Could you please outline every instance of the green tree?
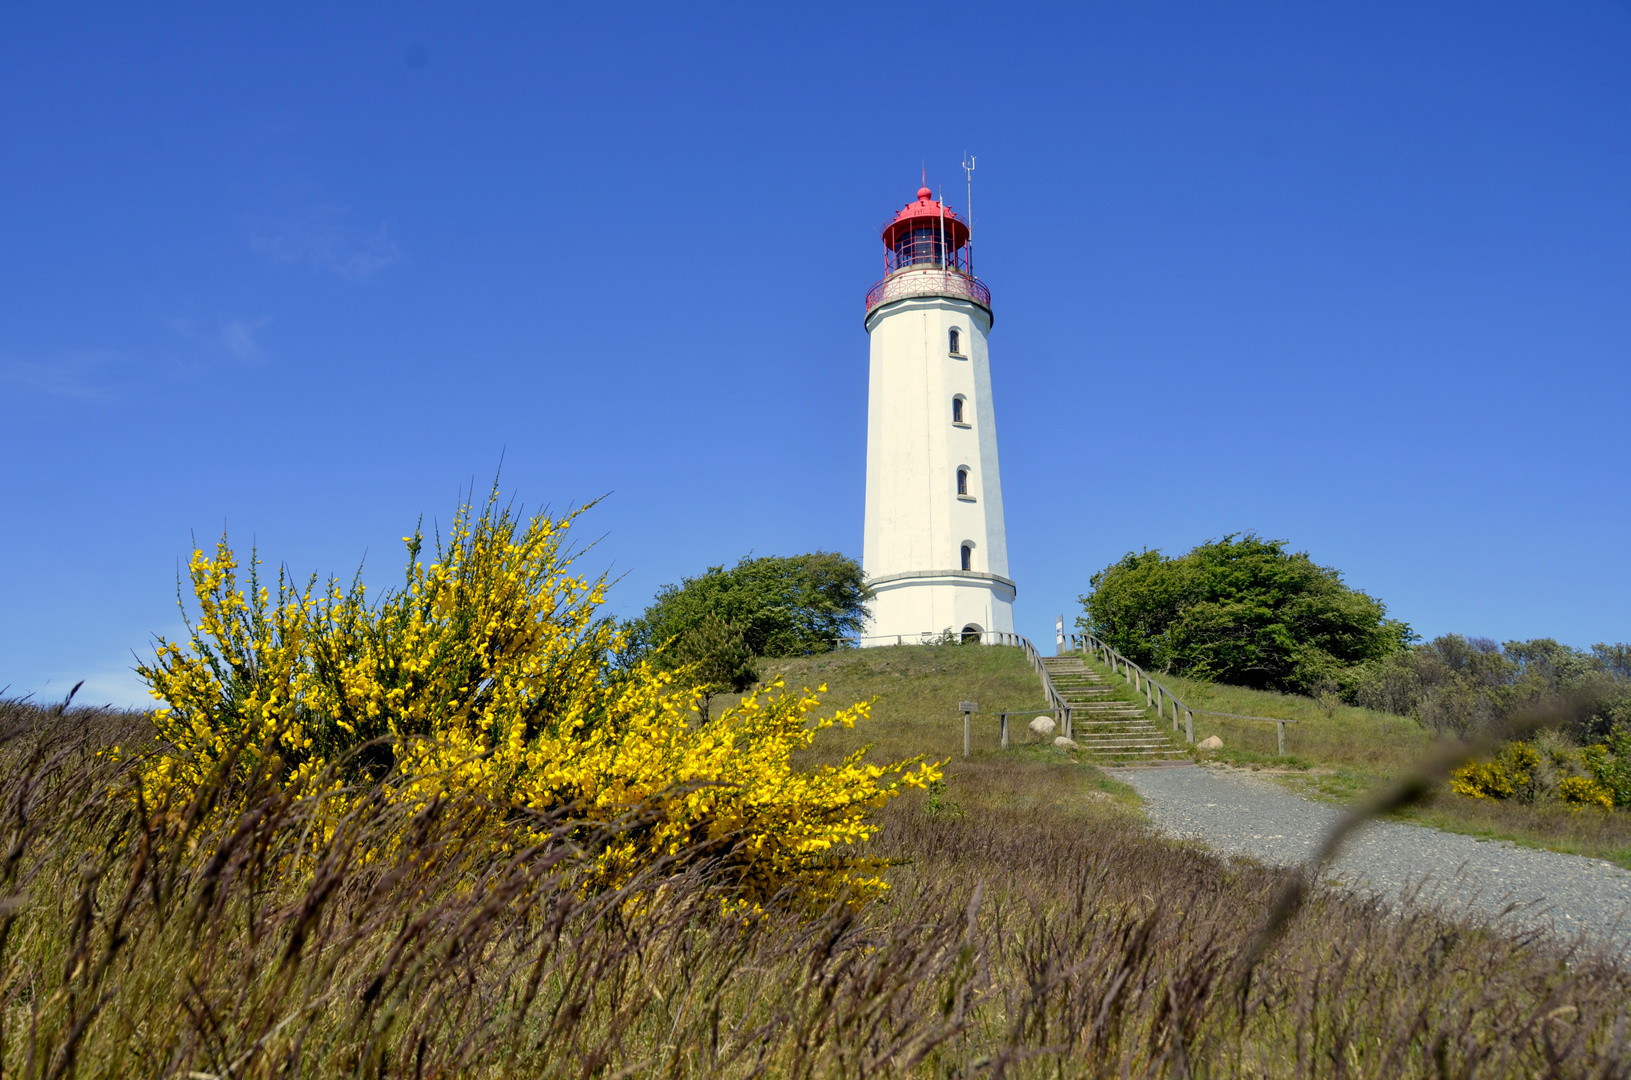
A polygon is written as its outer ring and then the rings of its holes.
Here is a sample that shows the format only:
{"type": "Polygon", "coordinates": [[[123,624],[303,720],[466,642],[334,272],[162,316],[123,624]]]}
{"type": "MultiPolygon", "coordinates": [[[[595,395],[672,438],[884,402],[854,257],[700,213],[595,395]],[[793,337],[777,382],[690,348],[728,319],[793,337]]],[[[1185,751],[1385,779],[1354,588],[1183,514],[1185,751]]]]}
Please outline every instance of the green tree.
{"type": "Polygon", "coordinates": [[[712,696],[728,692],[740,694],[754,685],[760,679],[755,659],[739,626],[709,611],[698,624],[678,637],[671,649],[672,662],[692,666],[700,699],[700,713],[704,722],[709,721],[712,696]]]}
{"type": "Polygon", "coordinates": [[[700,625],[710,613],[737,628],[751,655],[771,657],[830,651],[839,639],[859,632],[867,616],[866,603],[873,598],[858,561],[838,553],[819,551],[792,557],[744,557],[733,567],[711,566],[702,575],[663,587],[640,617],[625,624],[624,660],[652,656],[661,667],[679,663],[672,649],[657,651],[700,625]]]}
{"type": "Polygon", "coordinates": [[[1201,544],[1183,556],[1168,558],[1155,549],[1130,554],[1091,577],[1092,592],[1080,598],[1085,612],[1077,622],[1143,666],[1258,688],[1308,693],[1323,685],[1351,683],[1355,665],[1386,656],[1405,647],[1414,636],[1406,623],[1387,618],[1383,603],[1344,584],[1339,570],[1316,565],[1306,553],[1287,552],[1287,541],[1266,541],[1248,532],[1201,544]]]}

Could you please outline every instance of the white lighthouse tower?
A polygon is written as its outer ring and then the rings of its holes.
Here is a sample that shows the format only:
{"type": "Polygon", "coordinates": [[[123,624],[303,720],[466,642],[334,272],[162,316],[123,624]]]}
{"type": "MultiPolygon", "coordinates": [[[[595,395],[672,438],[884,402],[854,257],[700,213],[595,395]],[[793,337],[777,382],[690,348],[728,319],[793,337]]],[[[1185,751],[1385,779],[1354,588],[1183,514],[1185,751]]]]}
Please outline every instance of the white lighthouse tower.
{"type": "Polygon", "coordinates": [[[867,293],[865,326],[870,336],[870,375],[863,567],[876,596],[865,645],[920,641],[925,633],[950,632],[965,640],[992,632],[1012,632],[1015,585],[1009,575],[987,340],[993,321],[988,288],[973,275],[968,226],[923,187],[883,230],[886,276],[867,293]]]}

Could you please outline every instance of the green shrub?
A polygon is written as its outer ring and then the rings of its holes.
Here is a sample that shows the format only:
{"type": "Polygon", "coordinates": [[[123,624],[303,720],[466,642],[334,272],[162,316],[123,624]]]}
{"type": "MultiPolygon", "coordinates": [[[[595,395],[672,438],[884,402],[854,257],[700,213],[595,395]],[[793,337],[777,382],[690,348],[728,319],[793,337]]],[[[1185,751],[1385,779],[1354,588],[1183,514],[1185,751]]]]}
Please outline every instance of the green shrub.
{"type": "Polygon", "coordinates": [[[663,587],[642,615],[624,625],[624,662],[650,658],[660,667],[678,666],[679,661],[660,652],[662,647],[700,626],[709,614],[735,627],[751,656],[780,657],[832,650],[839,639],[859,633],[867,616],[866,604],[873,596],[858,561],[838,553],[820,551],[793,557],[742,558],[733,568],[709,567],[702,575],[663,587]]]}
{"type": "Polygon", "coordinates": [[[1361,706],[1415,718],[1434,730],[1460,735],[1478,731],[1523,711],[1567,698],[1590,703],[1569,733],[1580,743],[1598,741],[1618,725],[1631,724],[1631,674],[1626,661],[1628,646],[1599,644],[1586,652],[1547,638],[1497,643],[1489,639],[1450,634],[1363,664],[1354,674],[1349,690],[1350,699],[1361,706]]]}
{"type": "Polygon", "coordinates": [[[1617,725],[1610,734],[1607,744],[1595,744],[1584,748],[1581,752],[1584,764],[1598,784],[1609,793],[1614,806],[1631,806],[1631,727],[1617,725]]]}
{"type": "Polygon", "coordinates": [[[1306,553],[1288,553],[1285,541],[1266,541],[1249,532],[1201,544],[1183,556],[1168,559],[1157,550],[1129,554],[1092,577],[1093,591],[1081,598],[1085,613],[1077,622],[1141,665],[1195,677],[1262,689],[1309,693],[1320,687],[1345,681],[1352,666],[1397,652],[1414,636],[1406,623],[1387,618],[1383,603],[1344,584],[1338,570],[1316,565],[1306,553]]]}

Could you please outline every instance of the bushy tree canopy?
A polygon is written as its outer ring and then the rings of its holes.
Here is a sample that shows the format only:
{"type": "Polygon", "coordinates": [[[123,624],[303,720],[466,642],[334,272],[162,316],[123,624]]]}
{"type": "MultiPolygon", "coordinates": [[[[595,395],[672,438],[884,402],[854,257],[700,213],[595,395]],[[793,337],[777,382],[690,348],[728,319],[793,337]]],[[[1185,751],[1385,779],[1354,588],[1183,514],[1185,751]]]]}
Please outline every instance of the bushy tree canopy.
{"type": "Polygon", "coordinates": [[[625,656],[642,657],[700,627],[710,614],[737,629],[752,656],[784,656],[832,650],[837,639],[859,632],[867,615],[866,602],[873,598],[858,561],[835,552],[819,551],[792,557],[744,557],[733,568],[709,567],[702,575],[665,586],[642,615],[625,626],[625,656]]]}
{"type": "Polygon", "coordinates": [[[759,671],[739,626],[709,611],[698,625],[679,636],[672,649],[672,661],[689,666],[700,703],[700,712],[704,720],[709,719],[711,701],[714,696],[727,692],[742,693],[759,681],[759,671]]]}
{"type": "Polygon", "coordinates": [[[1286,551],[1287,541],[1268,541],[1246,532],[1201,544],[1183,556],[1168,558],[1157,549],[1130,554],[1091,577],[1092,592],[1080,598],[1085,612],[1077,622],[1143,666],[1246,686],[1294,692],[1312,692],[1323,684],[1347,682],[1353,666],[1389,655],[1404,647],[1414,636],[1406,623],[1387,618],[1383,603],[1344,584],[1339,571],[1316,565],[1306,553],[1286,551]]]}

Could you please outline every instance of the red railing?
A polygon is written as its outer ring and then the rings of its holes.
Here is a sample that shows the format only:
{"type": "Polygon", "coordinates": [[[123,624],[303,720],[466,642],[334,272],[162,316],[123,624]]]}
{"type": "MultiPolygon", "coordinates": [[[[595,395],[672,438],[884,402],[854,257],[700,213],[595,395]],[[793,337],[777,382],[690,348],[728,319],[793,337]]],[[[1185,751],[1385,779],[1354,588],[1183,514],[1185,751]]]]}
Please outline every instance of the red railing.
{"type": "Polygon", "coordinates": [[[893,273],[872,286],[866,294],[866,311],[869,313],[878,306],[900,299],[919,296],[945,296],[970,300],[989,310],[991,305],[989,288],[976,278],[955,269],[943,269],[917,262],[904,270],[893,273]]]}
{"type": "MultiPolygon", "coordinates": [[[[885,248],[884,267],[886,274],[913,267],[941,268],[942,243],[938,232],[931,229],[919,229],[902,235],[894,246],[885,248]]],[[[943,246],[951,249],[948,269],[973,277],[971,248],[967,244],[955,246],[948,240],[943,246]]]]}

